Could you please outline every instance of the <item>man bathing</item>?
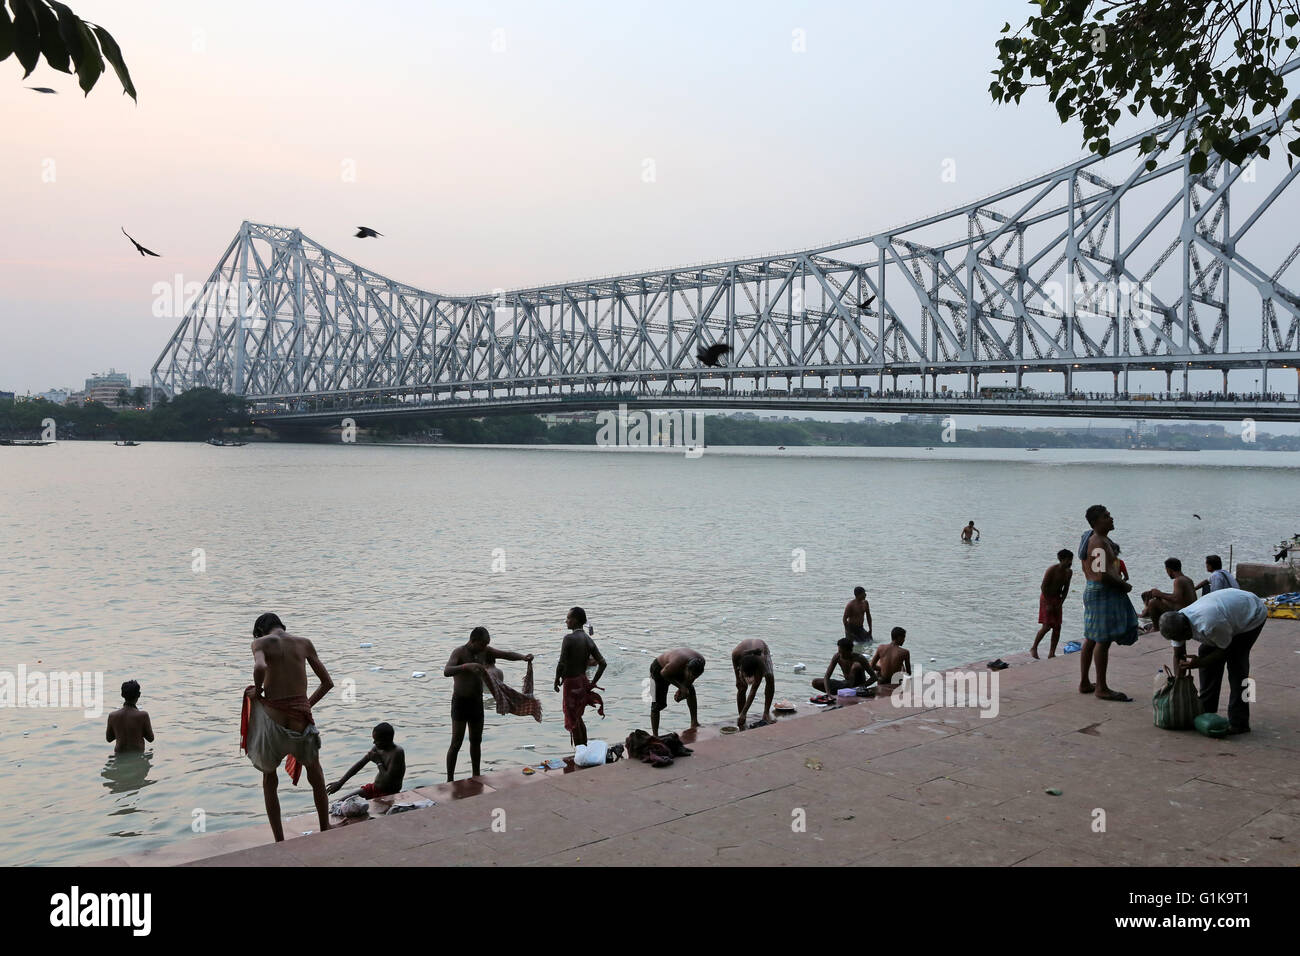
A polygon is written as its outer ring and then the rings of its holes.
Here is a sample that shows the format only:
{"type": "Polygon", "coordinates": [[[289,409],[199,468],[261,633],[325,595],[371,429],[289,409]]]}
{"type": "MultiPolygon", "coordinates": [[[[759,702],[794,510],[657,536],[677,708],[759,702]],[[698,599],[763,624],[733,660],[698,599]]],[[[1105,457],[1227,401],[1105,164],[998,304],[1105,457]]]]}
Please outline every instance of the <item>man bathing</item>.
{"type": "Polygon", "coordinates": [[[603,700],[595,691],[599,680],[606,668],[606,662],[590,634],[582,629],[588,619],[583,608],[575,606],[567,613],[566,624],[571,630],[563,639],[557,664],[554,689],[559,693],[563,687],[562,704],[565,727],[570,733],[572,743],[576,746],[588,743],[587,730],[583,717],[586,706],[596,706],[600,715],[604,717],[603,700]],[[597,668],[592,678],[587,678],[587,669],[590,661],[594,661],[597,668]]]}
{"type": "Polygon", "coordinates": [[[844,610],[842,621],[844,628],[845,636],[850,638],[855,642],[860,643],[872,641],[872,625],[869,604],[865,597],[866,593],[863,587],[859,586],[854,588],[854,598],[847,603],[844,610]],[[864,629],[864,619],[866,624],[864,629]]]}
{"type": "Polygon", "coordinates": [[[137,680],[128,680],[121,685],[121,694],[123,698],[123,706],[107,715],[106,742],[115,743],[115,753],[144,751],[146,742],[152,743],[155,739],[148,712],[137,708],[141,690],[137,680]]]}
{"type": "Polygon", "coordinates": [[[814,688],[830,695],[835,695],[841,689],[847,688],[868,687],[875,683],[877,679],[870,662],[861,654],[854,652],[854,641],[848,636],[837,641],[838,652],[831,660],[823,677],[813,679],[811,683],[814,688]],[[835,679],[831,677],[837,665],[843,675],[843,679],[835,679]]]}
{"type": "Polygon", "coordinates": [[[961,540],[966,543],[971,543],[973,534],[974,540],[978,541],[980,536],[979,530],[975,528],[973,520],[969,520],[968,525],[961,530],[961,540]]]}
{"type": "Polygon", "coordinates": [[[893,685],[895,676],[901,672],[911,677],[910,652],[904,648],[906,632],[902,627],[894,627],[891,632],[891,643],[877,648],[870,662],[870,666],[882,687],[893,685]]]}
{"type": "Polygon", "coordinates": [[[1166,573],[1174,583],[1172,592],[1168,593],[1153,588],[1142,593],[1141,598],[1145,602],[1140,617],[1149,618],[1152,623],[1148,630],[1153,630],[1158,626],[1161,615],[1167,612],[1181,610],[1192,603],[1196,598],[1196,586],[1188,576],[1183,573],[1180,559],[1170,557],[1165,562],[1166,573]]]}
{"type": "Polygon", "coordinates": [[[305,769],[312,790],[321,830],[329,829],[328,804],[325,779],[319,760],[320,739],[311,710],[332,689],[333,684],[311,641],[287,633],[277,615],[265,612],[254,623],[251,649],[254,662],[253,685],[245,690],[245,748],[251,762],[262,772],[265,806],[275,842],[284,840],[278,797],[278,766],[287,756],[286,768],[296,786],[300,770],[305,769]],[[308,666],[317,677],[320,684],[311,697],[306,697],[308,666]]]}
{"type": "Polygon", "coordinates": [[[484,689],[482,677],[487,668],[493,666],[497,659],[532,662],[533,655],[489,648],[490,636],[487,628],[479,626],[472,629],[468,643],[452,651],[443,675],[454,679],[450,711],[452,722],[452,737],[446,760],[447,781],[453,781],[458,754],[468,726],[473,777],[479,776],[481,764],[481,743],[484,720],[484,689]]]}
{"type": "Polygon", "coordinates": [[[1047,569],[1040,586],[1039,628],[1031,648],[1031,656],[1039,660],[1038,645],[1050,629],[1052,635],[1049,652],[1049,659],[1055,656],[1061,633],[1063,603],[1068,593],[1073,572],[1071,566],[1073,555],[1068,549],[1063,549],[1057,553],[1058,562],[1047,569]]]}
{"type": "Polygon", "coordinates": [[[744,729],[748,713],[753,704],[760,681],[766,685],[762,720],[769,723],[772,719],[771,710],[775,689],[774,673],[769,648],[765,642],[756,638],[741,641],[732,651],[731,658],[736,681],[738,713],[737,728],[744,729]]]}
{"type": "Polygon", "coordinates": [[[1132,701],[1126,694],[1110,689],[1105,682],[1109,650],[1112,642],[1126,646],[1136,642],[1138,634],[1137,616],[1127,595],[1133,587],[1119,576],[1115,550],[1108,536],[1114,527],[1113,517],[1103,505],[1093,505],[1087,509],[1085,516],[1091,529],[1081,541],[1080,556],[1087,582],[1084,593],[1084,641],[1080,654],[1081,680],[1079,688],[1081,693],[1094,693],[1098,699],[1113,701],[1132,701]],[[1096,684],[1089,682],[1089,671],[1095,659],[1096,665],[1096,684]]]}
{"type": "Polygon", "coordinates": [[[353,776],[361,770],[367,763],[374,762],[378,768],[374,781],[341,798],[346,799],[357,794],[367,800],[401,792],[405,771],[404,749],[394,743],[394,728],[385,721],[372,728],[372,740],[374,745],[368,753],[348,770],[339,780],[329,785],[326,792],[333,795],[353,776]]]}
{"type": "Polygon", "coordinates": [[[652,736],[658,737],[659,713],[667,707],[667,691],[670,684],[677,688],[674,699],[677,703],[686,700],[691,720],[690,729],[699,727],[696,695],[693,682],[704,672],[705,664],[704,656],[691,649],[680,647],[659,655],[650,665],[650,674],[654,688],[654,698],[651,705],[652,736]]]}

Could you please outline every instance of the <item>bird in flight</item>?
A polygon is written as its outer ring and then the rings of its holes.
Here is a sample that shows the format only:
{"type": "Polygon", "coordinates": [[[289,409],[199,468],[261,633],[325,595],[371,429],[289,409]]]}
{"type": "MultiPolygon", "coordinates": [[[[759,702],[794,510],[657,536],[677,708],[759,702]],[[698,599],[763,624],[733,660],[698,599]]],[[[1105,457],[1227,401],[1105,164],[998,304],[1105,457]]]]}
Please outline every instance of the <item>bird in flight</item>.
{"type": "Polygon", "coordinates": [[[122,228],[122,231],[133,244],[139,252],[141,256],[147,256],[160,257],[160,254],[148,249],[140,244],[122,228]]]}
{"type": "Polygon", "coordinates": [[[864,310],[868,309],[876,296],[874,294],[870,295],[858,305],[858,309],[864,310]]]}
{"type": "Polygon", "coordinates": [[[1194,512],[1193,517],[1199,520],[1202,520],[1200,515],[1195,513],[1194,512]]]}
{"type": "Polygon", "coordinates": [[[58,91],[54,89],[46,87],[28,87],[29,90],[44,94],[57,94],[58,91]]]}
{"type": "Polygon", "coordinates": [[[717,367],[721,364],[720,360],[723,355],[731,351],[731,347],[723,343],[715,343],[707,347],[701,347],[697,349],[697,359],[706,366],[717,367]]]}
{"type": "Polygon", "coordinates": [[[369,227],[363,226],[359,226],[354,238],[362,238],[377,237],[383,235],[369,227]]]}

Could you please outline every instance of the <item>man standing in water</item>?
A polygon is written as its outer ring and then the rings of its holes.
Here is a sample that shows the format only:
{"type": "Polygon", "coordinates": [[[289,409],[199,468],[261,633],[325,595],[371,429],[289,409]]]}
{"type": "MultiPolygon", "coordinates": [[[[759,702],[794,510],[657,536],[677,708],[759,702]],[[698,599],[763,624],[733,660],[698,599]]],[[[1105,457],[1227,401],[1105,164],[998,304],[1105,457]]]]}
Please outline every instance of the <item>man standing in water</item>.
{"type": "Polygon", "coordinates": [[[328,804],[325,778],[318,758],[320,739],[311,710],[332,688],[333,684],[311,641],[286,633],[282,621],[274,613],[263,613],[255,622],[251,649],[254,661],[253,686],[246,688],[244,710],[246,721],[244,745],[250,760],[262,772],[265,806],[275,842],[284,839],[278,799],[278,767],[280,760],[289,757],[286,767],[296,785],[301,769],[305,769],[312,788],[321,831],[329,829],[328,804]],[[311,697],[306,697],[308,666],[319,679],[319,686],[311,697]]]}
{"type": "Polygon", "coordinates": [[[862,586],[854,587],[854,598],[846,604],[842,619],[845,636],[851,638],[855,643],[872,642],[872,625],[869,604],[865,596],[866,592],[862,586]],[[863,626],[864,618],[866,625],[865,630],[863,626]]]}
{"type": "Polygon", "coordinates": [[[1037,649],[1042,639],[1050,629],[1052,634],[1048,659],[1055,657],[1063,623],[1062,616],[1063,603],[1068,593],[1072,575],[1071,563],[1073,555],[1068,549],[1063,549],[1057,553],[1058,562],[1046,570],[1040,588],[1039,629],[1034,639],[1030,654],[1036,659],[1040,658],[1037,649]]]}
{"type": "Polygon", "coordinates": [[[980,536],[979,530],[975,528],[973,520],[969,520],[968,525],[961,530],[961,540],[966,543],[971,543],[972,539],[972,533],[974,536],[974,540],[978,541],[980,536]]]}
{"type": "Polygon", "coordinates": [[[452,651],[443,675],[454,679],[450,712],[452,720],[452,737],[446,760],[448,782],[453,781],[458,754],[468,726],[473,777],[480,776],[482,734],[484,722],[483,688],[483,674],[497,659],[532,662],[534,656],[489,648],[490,636],[487,628],[479,626],[472,629],[468,643],[452,651]]]}
{"type": "Polygon", "coordinates": [[[557,664],[554,688],[557,693],[563,688],[562,705],[565,727],[571,734],[571,740],[574,746],[588,743],[587,730],[583,716],[586,706],[595,706],[604,717],[603,700],[595,691],[599,680],[606,668],[606,663],[591,635],[582,629],[588,619],[583,608],[575,606],[567,613],[566,624],[571,630],[563,639],[557,664]],[[597,669],[592,679],[587,677],[588,662],[593,660],[597,669]]]}
{"type": "Polygon", "coordinates": [[[1132,699],[1122,692],[1110,689],[1105,682],[1109,650],[1112,642],[1127,646],[1136,642],[1138,634],[1138,620],[1128,596],[1133,587],[1121,578],[1118,572],[1115,551],[1108,537],[1114,526],[1113,518],[1104,505],[1093,505],[1087,509],[1085,516],[1092,530],[1087,536],[1081,550],[1084,574],[1087,580],[1084,593],[1084,641],[1080,654],[1081,672],[1080,693],[1093,693],[1101,700],[1128,702],[1132,699]],[[1089,671],[1095,658],[1096,664],[1096,684],[1089,682],[1089,671]]]}
{"type": "Polygon", "coordinates": [[[678,688],[673,699],[678,702],[687,701],[691,721],[690,729],[698,728],[697,702],[694,684],[705,668],[705,661],[702,655],[692,649],[681,647],[660,654],[650,666],[650,674],[654,689],[654,698],[651,705],[652,736],[658,737],[659,718],[660,712],[667,707],[667,691],[670,684],[678,688]]]}
{"type": "Polygon", "coordinates": [[[155,739],[148,712],[138,708],[137,704],[141,693],[140,685],[134,680],[128,680],[121,685],[121,692],[124,706],[108,714],[106,730],[106,742],[115,743],[115,753],[130,751],[145,751],[145,741],[152,743],[155,739]]]}

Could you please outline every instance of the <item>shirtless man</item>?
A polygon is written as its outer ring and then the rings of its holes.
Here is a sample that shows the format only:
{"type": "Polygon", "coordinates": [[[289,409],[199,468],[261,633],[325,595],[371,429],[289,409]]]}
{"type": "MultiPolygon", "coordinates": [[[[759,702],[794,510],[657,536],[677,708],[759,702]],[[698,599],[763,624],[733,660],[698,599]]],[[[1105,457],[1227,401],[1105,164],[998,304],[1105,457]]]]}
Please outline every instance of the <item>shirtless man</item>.
{"type": "Polygon", "coordinates": [[[975,540],[979,540],[980,534],[979,530],[975,527],[972,519],[961,531],[961,540],[966,543],[971,543],[973,533],[975,540]]]}
{"type": "Polygon", "coordinates": [[[121,692],[123,699],[123,707],[108,714],[106,730],[106,742],[115,742],[115,753],[145,750],[145,741],[152,743],[155,739],[148,712],[138,709],[137,704],[141,692],[139,684],[134,680],[128,680],[121,685],[121,692]]]}
{"type": "Polygon", "coordinates": [[[606,663],[591,635],[582,628],[588,622],[584,608],[575,606],[566,615],[566,625],[571,631],[563,638],[556,670],[554,690],[559,693],[563,685],[562,706],[566,729],[571,733],[571,741],[575,746],[587,744],[588,740],[583,714],[587,706],[596,706],[604,717],[603,700],[595,691],[599,680],[606,668],[606,663]],[[587,678],[587,669],[590,661],[595,661],[597,668],[593,677],[587,678]]]}
{"type": "Polygon", "coordinates": [[[1069,590],[1072,574],[1071,566],[1073,555],[1068,549],[1063,549],[1057,553],[1058,562],[1047,569],[1040,586],[1039,630],[1035,636],[1031,649],[1032,658],[1039,659],[1037,648],[1042,639],[1050,629],[1052,633],[1049,654],[1049,659],[1055,657],[1062,626],[1062,607],[1069,590]]]}
{"type": "Polygon", "coordinates": [[[1169,593],[1154,589],[1143,592],[1141,597],[1145,604],[1139,616],[1149,618],[1151,623],[1146,630],[1150,631],[1155,630],[1163,613],[1181,610],[1196,600],[1196,586],[1189,576],[1183,574],[1180,558],[1170,558],[1165,561],[1166,574],[1174,581],[1173,591],[1169,593]]]}
{"type": "Polygon", "coordinates": [[[1087,582],[1084,593],[1084,640],[1080,655],[1081,677],[1079,689],[1081,693],[1093,693],[1101,700],[1126,702],[1132,699],[1121,692],[1110,689],[1105,682],[1110,645],[1116,643],[1127,646],[1136,642],[1138,634],[1138,620],[1128,596],[1133,587],[1120,576],[1115,549],[1108,537],[1114,526],[1113,518],[1104,505],[1093,505],[1087,509],[1085,516],[1091,529],[1085,536],[1080,552],[1083,569],[1087,582]],[[1096,663],[1096,684],[1089,682],[1089,672],[1094,659],[1096,663]]]}
{"type": "Polygon", "coordinates": [[[381,722],[372,729],[373,748],[337,781],[329,785],[327,792],[332,795],[336,793],[345,783],[368,763],[374,762],[378,768],[374,781],[341,798],[347,799],[356,794],[368,800],[401,792],[405,771],[404,749],[394,743],[394,728],[388,722],[381,722]]]}
{"type": "Polygon", "coordinates": [[[847,603],[844,610],[842,622],[844,626],[845,636],[851,638],[855,643],[872,642],[872,625],[869,605],[865,596],[866,592],[863,587],[859,586],[854,588],[854,598],[847,603]],[[864,618],[866,623],[865,630],[863,626],[864,618]]]}
{"type": "Polygon", "coordinates": [[[854,642],[851,637],[844,637],[837,642],[838,652],[831,660],[823,677],[814,679],[811,683],[813,687],[829,695],[834,695],[842,688],[868,687],[876,682],[876,676],[869,661],[862,655],[854,652],[854,642]],[[844,680],[834,679],[830,676],[838,665],[844,680]]]}
{"type": "Polygon", "coordinates": [[[481,743],[484,717],[482,674],[498,659],[510,661],[532,661],[534,656],[489,648],[490,636],[487,628],[480,626],[473,628],[468,643],[452,651],[443,675],[454,679],[450,712],[452,720],[452,737],[446,760],[448,782],[453,781],[458,754],[468,725],[473,776],[480,776],[481,743]]]}
{"type": "Polygon", "coordinates": [[[687,701],[691,721],[690,730],[699,727],[697,712],[697,702],[694,684],[705,668],[704,656],[689,648],[679,647],[659,655],[650,665],[650,675],[656,692],[651,707],[652,736],[658,737],[659,714],[667,705],[667,689],[670,684],[677,688],[674,698],[675,702],[687,701]]]}
{"type": "Polygon", "coordinates": [[[906,637],[906,631],[901,627],[894,627],[891,632],[891,643],[877,648],[869,665],[875,673],[882,686],[895,684],[893,679],[900,671],[911,677],[910,652],[903,647],[906,637]]]}
{"type": "MultiPolygon", "coordinates": [[[[319,735],[315,729],[312,708],[332,689],[333,684],[311,641],[287,633],[277,615],[265,612],[254,624],[251,648],[254,661],[252,698],[261,702],[266,717],[276,724],[297,734],[316,738],[306,751],[309,756],[303,763],[313,794],[321,831],[329,829],[328,801],[324,776],[318,757],[319,735]],[[311,697],[307,699],[307,666],[316,676],[320,684],[311,697]]],[[[278,797],[278,767],[263,770],[263,785],[265,806],[275,841],[284,840],[278,797]]]]}
{"type": "Polygon", "coordinates": [[[754,638],[741,641],[732,651],[731,658],[736,681],[738,711],[737,728],[744,729],[748,713],[754,701],[760,681],[765,683],[765,697],[762,720],[768,722],[772,721],[771,710],[775,688],[774,674],[769,647],[763,640],[754,638]]]}

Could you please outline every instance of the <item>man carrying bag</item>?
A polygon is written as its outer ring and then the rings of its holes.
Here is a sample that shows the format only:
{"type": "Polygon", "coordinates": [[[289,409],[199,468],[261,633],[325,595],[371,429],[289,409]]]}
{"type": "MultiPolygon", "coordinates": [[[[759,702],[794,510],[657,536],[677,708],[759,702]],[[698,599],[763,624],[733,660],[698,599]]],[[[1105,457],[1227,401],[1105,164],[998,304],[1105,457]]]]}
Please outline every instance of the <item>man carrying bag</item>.
{"type": "Polygon", "coordinates": [[[1161,615],[1160,633],[1173,644],[1175,674],[1182,676],[1192,669],[1201,671],[1199,700],[1203,713],[1217,713],[1223,674],[1226,665],[1230,687],[1227,735],[1249,733],[1249,703],[1243,691],[1249,672],[1249,654],[1267,619],[1267,608],[1263,600],[1251,593],[1240,589],[1226,588],[1205,595],[1181,610],[1161,615]],[[1186,657],[1184,648],[1190,638],[1201,643],[1201,655],[1186,657]]]}

